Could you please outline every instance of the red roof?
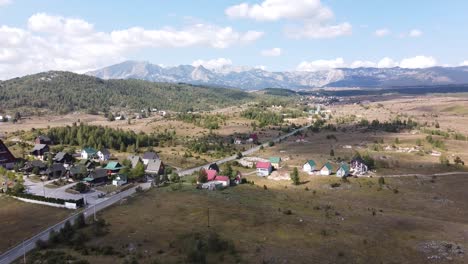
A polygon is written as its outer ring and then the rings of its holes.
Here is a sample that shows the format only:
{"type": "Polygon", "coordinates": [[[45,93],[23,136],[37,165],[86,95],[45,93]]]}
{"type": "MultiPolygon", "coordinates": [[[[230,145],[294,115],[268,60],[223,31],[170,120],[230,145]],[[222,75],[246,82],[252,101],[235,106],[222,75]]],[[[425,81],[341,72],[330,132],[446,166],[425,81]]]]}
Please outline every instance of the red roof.
{"type": "Polygon", "coordinates": [[[226,176],[216,176],[214,180],[219,181],[229,182],[230,180],[230,178],[226,176]]]}
{"type": "Polygon", "coordinates": [[[205,170],[205,171],[207,174],[207,180],[210,181],[214,180],[217,175],[217,171],[215,170],[205,170]]]}
{"type": "Polygon", "coordinates": [[[256,168],[267,169],[269,169],[271,167],[271,163],[269,162],[257,162],[256,164],[256,168]]]}

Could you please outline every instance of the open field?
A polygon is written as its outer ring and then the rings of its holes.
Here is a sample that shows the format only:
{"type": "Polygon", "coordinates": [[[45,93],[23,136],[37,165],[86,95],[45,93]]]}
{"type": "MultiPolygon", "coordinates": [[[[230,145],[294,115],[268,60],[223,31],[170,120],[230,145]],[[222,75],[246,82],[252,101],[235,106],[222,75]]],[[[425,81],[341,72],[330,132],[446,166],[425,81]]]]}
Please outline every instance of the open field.
{"type": "MultiPolygon", "coordinates": [[[[347,183],[335,178],[311,177],[301,179],[307,183],[294,187],[288,182],[275,182],[252,176],[255,185],[245,184],[219,192],[201,191],[186,183],[181,189],[175,191],[168,187],[151,190],[105,211],[97,216],[109,222],[109,235],[88,241],[87,246],[110,246],[124,253],[118,262],[124,262],[123,257],[135,257],[139,263],[183,263],[187,261],[187,255],[195,245],[187,238],[196,233],[203,234],[215,232],[223,239],[233,243],[235,249],[206,254],[208,263],[352,263],[466,263],[468,243],[468,197],[466,191],[468,180],[468,174],[463,176],[429,177],[412,177],[385,179],[385,184],[379,185],[377,179],[352,179],[347,183]],[[429,245],[441,245],[443,251],[448,250],[445,243],[450,243],[456,253],[452,252],[447,255],[451,260],[444,258],[430,260],[433,256],[442,254],[428,249],[429,245]],[[332,182],[339,182],[342,186],[335,188],[329,187],[332,182]],[[210,228],[207,221],[208,206],[210,210],[210,228]],[[286,214],[286,210],[291,210],[291,214],[286,214]]],[[[116,256],[83,256],[69,249],[64,250],[92,263],[116,263],[116,256]]]]}
{"type": "Polygon", "coordinates": [[[27,203],[14,199],[4,195],[0,195],[0,222],[1,226],[0,231],[0,253],[28,238],[43,230],[43,229],[60,221],[73,212],[68,210],[39,205],[27,203]]]}

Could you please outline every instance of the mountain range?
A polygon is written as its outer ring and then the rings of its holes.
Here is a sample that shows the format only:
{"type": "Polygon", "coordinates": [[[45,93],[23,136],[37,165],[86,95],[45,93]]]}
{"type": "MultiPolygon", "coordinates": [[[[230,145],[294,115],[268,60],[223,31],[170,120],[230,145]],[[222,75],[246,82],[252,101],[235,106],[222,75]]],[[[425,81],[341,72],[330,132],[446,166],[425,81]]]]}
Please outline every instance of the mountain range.
{"type": "Polygon", "coordinates": [[[87,73],[85,74],[104,79],[137,79],[155,82],[168,82],[240,88],[247,90],[257,90],[267,88],[276,88],[301,89],[324,87],[384,87],[407,86],[424,86],[458,84],[468,84],[468,66],[452,67],[436,67],[416,69],[410,69],[397,67],[391,68],[340,68],[310,72],[300,71],[271,72],[256,68],[227,66],[214,69],[209,69],[202,66],[183,65],[171,67],[164,67],[147,62],[137,61],[127,61],[87,73]]]}

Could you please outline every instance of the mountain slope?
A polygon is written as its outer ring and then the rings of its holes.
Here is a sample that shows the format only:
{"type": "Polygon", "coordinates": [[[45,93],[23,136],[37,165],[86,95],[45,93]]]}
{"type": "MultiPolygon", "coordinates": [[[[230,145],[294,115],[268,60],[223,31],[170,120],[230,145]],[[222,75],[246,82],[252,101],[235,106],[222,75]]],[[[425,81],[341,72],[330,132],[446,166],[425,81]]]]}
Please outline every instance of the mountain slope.
{"type": "MultiPolygon", "coordinates": [[[[113,107],[121,107],[135,109],[143,109],[149,107],[154,107],[161,109],[180,111],[195,110],[207,110],[222,106],[237,104],[245,100],[251,99],[255,96],[239,90],[169,83],[157,83],[138,80],[104,80],[94,77],[67,72],[46,72],[0,82],[0,108],[6,109],[19,108],[26,108],[47,109],[55,112],[64,113],[81,110],[105,111],[113,107]]],[[[137,71],[133,75],[138,76],[137,71]]]]}
{"type": "Polygon", "coordinates": [[[204,84],[228,87],[234,87],[248,90],[270,88],[279,88],[296,89],[314,87],[355,87],[378,87],[401,86],[425,85],[468,84],[468,67],[436,67],[421,69],[387,68],[344,68],[311,72],[270,72],[259,69],[245,68],[236,68],[228,66],[218,69],[211,70],[200,66],[196,67],[188,65],[164,68],[147,62],[128,61],[88,73],[86,74],[105,79],[138,79],[156,82],[181,82],[195,84],[204,84]]]}

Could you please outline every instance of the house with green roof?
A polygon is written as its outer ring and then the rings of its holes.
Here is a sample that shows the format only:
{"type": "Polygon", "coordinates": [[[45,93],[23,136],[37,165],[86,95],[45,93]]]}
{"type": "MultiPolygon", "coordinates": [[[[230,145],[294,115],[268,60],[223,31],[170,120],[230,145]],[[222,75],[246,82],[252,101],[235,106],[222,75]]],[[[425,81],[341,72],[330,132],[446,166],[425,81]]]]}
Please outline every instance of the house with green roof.
{"type": "Polygon", "coordinates": [[[339,177],[345,177],[349,176],[350,171],[350,167],[347,164],[343,163],[342,163],[336,173],[336,176],[339,177]]]}
{"type": "Polygon", "coordinates": [[[333,173],[333,169],[332,165],[328,162],[324,164],[320,171],[320,175],[328,176],[332,174],[333,173]]]}
{"type": "Polygon", "coordinates": [[[90,147],[86,147],[82,149],[81,154],[81,158],[84,159],[92,159],[97,158],[97,152],[99,152],[95,149],[90,147]]]}
{"type": "Polygon", "coordinates": [[[103,168],[108,171],[108,174],[115,174],[119,172],[124,166],[120,164],[121,163],[115,161],[111,161],[103,168]]]}
{"type": "Polygon", "coordinates": [[[308,160],[303,166],[303,171],[308,173],[311,174],[315,171],[316,171],[317,167],[317,166],[314,160],[308,160]]]}
{"type": "Polygon", "coordinates": [[[280,167],[281,159],[280,157],[270,157],[269,160],[273,168],[278,169],[280,167]]]}

